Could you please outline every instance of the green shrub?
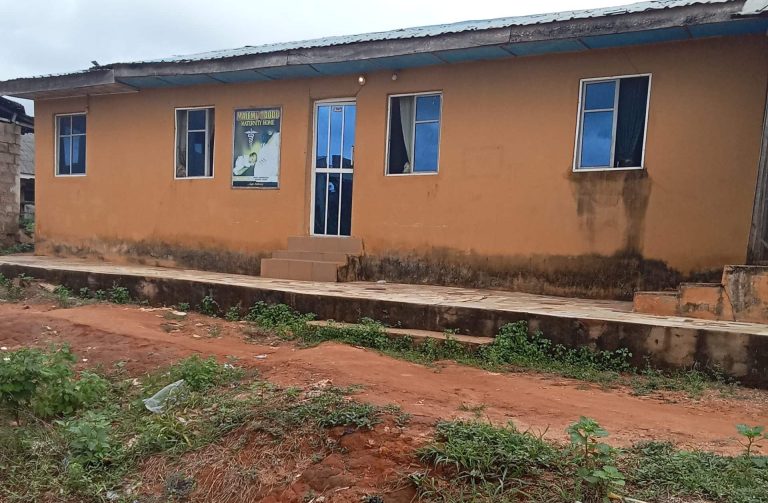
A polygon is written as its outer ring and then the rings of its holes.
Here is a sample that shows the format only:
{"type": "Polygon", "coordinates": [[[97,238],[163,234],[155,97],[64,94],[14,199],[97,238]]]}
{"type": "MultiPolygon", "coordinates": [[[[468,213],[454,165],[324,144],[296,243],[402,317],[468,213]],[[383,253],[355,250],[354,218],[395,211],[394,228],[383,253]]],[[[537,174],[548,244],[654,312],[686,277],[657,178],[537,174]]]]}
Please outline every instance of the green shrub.
{"type": "Polygon", "coordinates": [[[54,295],[56,295],[59,306],[65,308],[70,306],[71,302],[71,291],[64,286],[59,284],[53,291],[54,295]]]}
{"type": "Polygon", "coordinates": [[[72,366],[76,359],[67,346],[46,352],[27,348],[3,354],[3,359],[0,363],[0,405],[13,411],[16,415],[23,410],[29,410],[39,417],[43,418],[71,414],[80,408],[101,399],[109,388],[108,382],[95,374],[85,371],[76,376],[72,366]]]}
{"type": "Polygon", "coordinates": [[[619,490],[625,486],[624,476],[615,465],[615,451],[607,444],[598,441],[599,438],[607,437],[608,433],[593,419],[582,416],[577,422],[570,425],[567,429],[575,455],[575,461],[578,466],[577,474],[584,483],[581,492],[591,499],[608,500],[609,493],[619,490]]]}
{"type": "Polygon", "coordinates": [[[259,301],[254,304],[248,311],[243,319],[265,328],[274,330],[282,335],[302,336],[307,330],[307,322],[314,318],[314,314],[308,314],[302,315],[290,307],[284,304],[269,304],[259,301]]]}
{"type": "Polygon", "coordinates": [[[201,301],[198,307],[198,311],[202,314],[209,316],[216,316],[219,314],[220,308],[219,304],[215,300],[212,295],[206,295],[201,301]]]}
{"type": "Polygon", "coordinates": [[[240,320],[241,316],[241,309],[239,305],[237,306],[232,306],[226,311],[225,315],[225,319],[228,321],[235,322],[240,320]]]}
{"type": "Polygon", "coordinates": [[[62,422],[70,450],[79,464],[86,466],[101,463],[111,457],[115,448],[111,439],[111,423],[106,415],[92,411],[87,411],[83,417],[62,422]]]}
{"type": "Polygon", "coordinates": [[[118,304],[126,304],[131,301],[130,292],[128,288],[120,286],[115,282],[112,287],[106,293],[108,301],[118,304]]]}
{"type": "Polygon", "coordinates": [[[30,285],[33,278],[20,273],[16,278],[12,280],[4,276],[0,275],[0,286],[5,292],[4,298],[10,301],[17,301],[23,299],[26,292],[26,288],[30,285]]]}
{"type": "Polygon", "coordinates": [[[213,356],[203,359],[196,354],[183,360],[171,367],[170,372],[170,382],[174,382],[178,380],[183,379],[192,391],[201,391],[215,386],[229,383],[241,378],[244,374],[243,370],[228,364],[219,364],[213,356]]]}

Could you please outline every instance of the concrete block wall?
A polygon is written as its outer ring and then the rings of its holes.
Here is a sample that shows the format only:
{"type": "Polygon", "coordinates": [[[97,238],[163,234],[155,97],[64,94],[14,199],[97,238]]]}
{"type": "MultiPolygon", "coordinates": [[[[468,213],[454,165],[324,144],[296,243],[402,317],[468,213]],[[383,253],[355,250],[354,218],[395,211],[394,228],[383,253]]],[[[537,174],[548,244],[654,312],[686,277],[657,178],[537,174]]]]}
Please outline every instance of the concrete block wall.
{"type": "Polygon", "coordinates": [[[19,125],[4,123],[0,123],[0,245],[6,245],[15,241],[18,233],[18,228],[20,201],[20,143],[21,133],[19,125]]]}

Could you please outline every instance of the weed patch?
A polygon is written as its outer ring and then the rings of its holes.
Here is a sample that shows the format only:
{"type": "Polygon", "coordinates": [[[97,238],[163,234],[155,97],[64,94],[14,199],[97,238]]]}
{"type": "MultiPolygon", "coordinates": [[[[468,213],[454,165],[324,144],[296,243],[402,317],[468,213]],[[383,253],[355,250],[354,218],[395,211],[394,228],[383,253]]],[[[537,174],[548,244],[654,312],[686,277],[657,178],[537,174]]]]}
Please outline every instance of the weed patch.
{"type": "Polygon", "coordinates": [[[519,431],[512,425],[498,426],[476,421],[453,421],[438,423],[435,441],[419,451],[420,459],[427,464],[428,471],[412,473],[409,478],[416,487],[422,501],[449,502],[472,501],[495,502],[521,501],[532,502],[560,502],[581,501],[587,503],[618,501],[625,495],[647,501],[662,501],[700,499],[721,503],[753,503],[766,501],[765,489],[768,485],[768,458],[748,455],[729,457],[705,452],[677,450],[672,444],[652,442],[640,444],[622,452],[599,441],[609,434],[592,419],[582,418],[567,429],[572,443],[565,445],[544,441],[541,436],[519,431]]]}
{"type": "MultiPolygon", "coordinates": [[[[405,424],[408,416],[396,407],[378,407],[358,402],[349,396],[357,390],[323,385],[312,389],[279,388],[229,363],[219,364],[213,358],[189,357],[162,371],[131,380],[118,368],[109,380],[87,372],[73,372],[74,357],[66,347],[49,351],[25,349],[2,354],[9,360],[0,362],[0,453],[0,501],[106,501],[109,493],[133,502],[136,498],[126,496],[125,488],[140,486],[142,463],[159,456],[174,464],[185,454],[210,445],[238,429],[242,435],[264,435],[271,439],[266,446],[284,441],[296,448],[303,441],[311,441],[320,460],[328,455],[333,447],[326,444],[327,428],[339,426],[355,429],[370,429],[389,415],[395,423],[405,424]],[[167,385],[181,379],[185,380],[185,392],[166,404],[161,413],[149,412],[142,401],[167,385]],[[8,420],[19,416],[18,422],[8,420]]],[[[186,498],[194,491],[195,480],[180,472],[165,479],[165,497],[186,498]]],[[[253,469],[270,470],[269,465],[253,469]]]]}

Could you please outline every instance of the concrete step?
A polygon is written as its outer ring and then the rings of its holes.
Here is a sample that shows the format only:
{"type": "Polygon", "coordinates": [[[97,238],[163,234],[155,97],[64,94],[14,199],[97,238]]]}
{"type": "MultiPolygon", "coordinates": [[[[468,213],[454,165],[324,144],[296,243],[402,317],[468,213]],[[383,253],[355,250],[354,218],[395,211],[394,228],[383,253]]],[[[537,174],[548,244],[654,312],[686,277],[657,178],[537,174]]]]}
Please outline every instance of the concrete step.
{"type": "Polygon", "coordinates": [[[725,293],[725,297],[731,305],[733,314],[733,320],[747,322],[768,323],[768,266],[729,265],[724,268],[722,283],[725,293]]]}
{"type": "Polygon", "coordinates": [[[679,316],[679,295],[677,291],[643,291],[634,293],[633,302],[633,311],[635,312],[661,316],[679,316]]]}
{"type": "MultiPolygon", "coordinates": [[[[384,331],[387,336],[391,338],[404,337],[406,336],[411,337],[415,345],[423,344],[426,340],[431,339],[441,341],[447,340],[449,336],[442,332],[415,329],[384,327],[384,331]]],[[[453,334],[449,337],[468,349],[473,350],[492,343],[494,339],[493,337],[485,337],[453,334]]],[[[351,323],[343,323],[329,320],[327,321],[317,320],[309,322],[310,325],[321,327],[328,327],[349,328],[362,327],[363,325],[351,323]]]]}
{"type": "Polygon", "coordinates": [[[338,253],[343,253],[349,255],[361,255],[363,251],[362,240],[354,237],[336,237],[314,236],[294,236],[288,238],[288,250],[295,251],[327,252],[338,253]]]}
{"type": "Polygon", "coordinates": [[[347,264],[348,254],[340,252],[321,252],[313,251],[291,250],[278,250],[272,253],[272,258],[276,258],[302,260],[319,261],[336,262],[342,264],[347,264]]]}
{"type": "Polygon", "coordinates": [[[338,270],[343,265],[337,262],[310,260],[303,260],[280,258],[261,259],[261,276],[267,278],[307,281],[330,282],[334,282],[338,281],[338,270]]]}
{"type": "Polygon", "coordinates": [[[683,316],[712,320],[724,319],[721,317],[728,314],[723,311],[729,311],[728,307],[724,306],[723,299],[723,293],[724,289],[720,283],[682,283],[679,287],[679,312],[683,316]]]}

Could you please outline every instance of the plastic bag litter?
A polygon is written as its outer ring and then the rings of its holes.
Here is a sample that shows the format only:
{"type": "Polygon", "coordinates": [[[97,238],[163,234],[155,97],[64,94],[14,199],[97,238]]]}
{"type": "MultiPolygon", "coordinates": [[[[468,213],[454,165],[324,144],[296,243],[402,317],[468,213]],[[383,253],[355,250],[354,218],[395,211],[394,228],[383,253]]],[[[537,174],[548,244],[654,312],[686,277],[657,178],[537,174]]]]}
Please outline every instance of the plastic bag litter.
{"type": "Polygon", "coordinates": [[[163,388],[150,398],[144,399],[142,400],[148,410],[157,414],[164,412],[166,405],[175,403],[186,388],[186,382],[182,379],[168,385],[163,388]]]}

